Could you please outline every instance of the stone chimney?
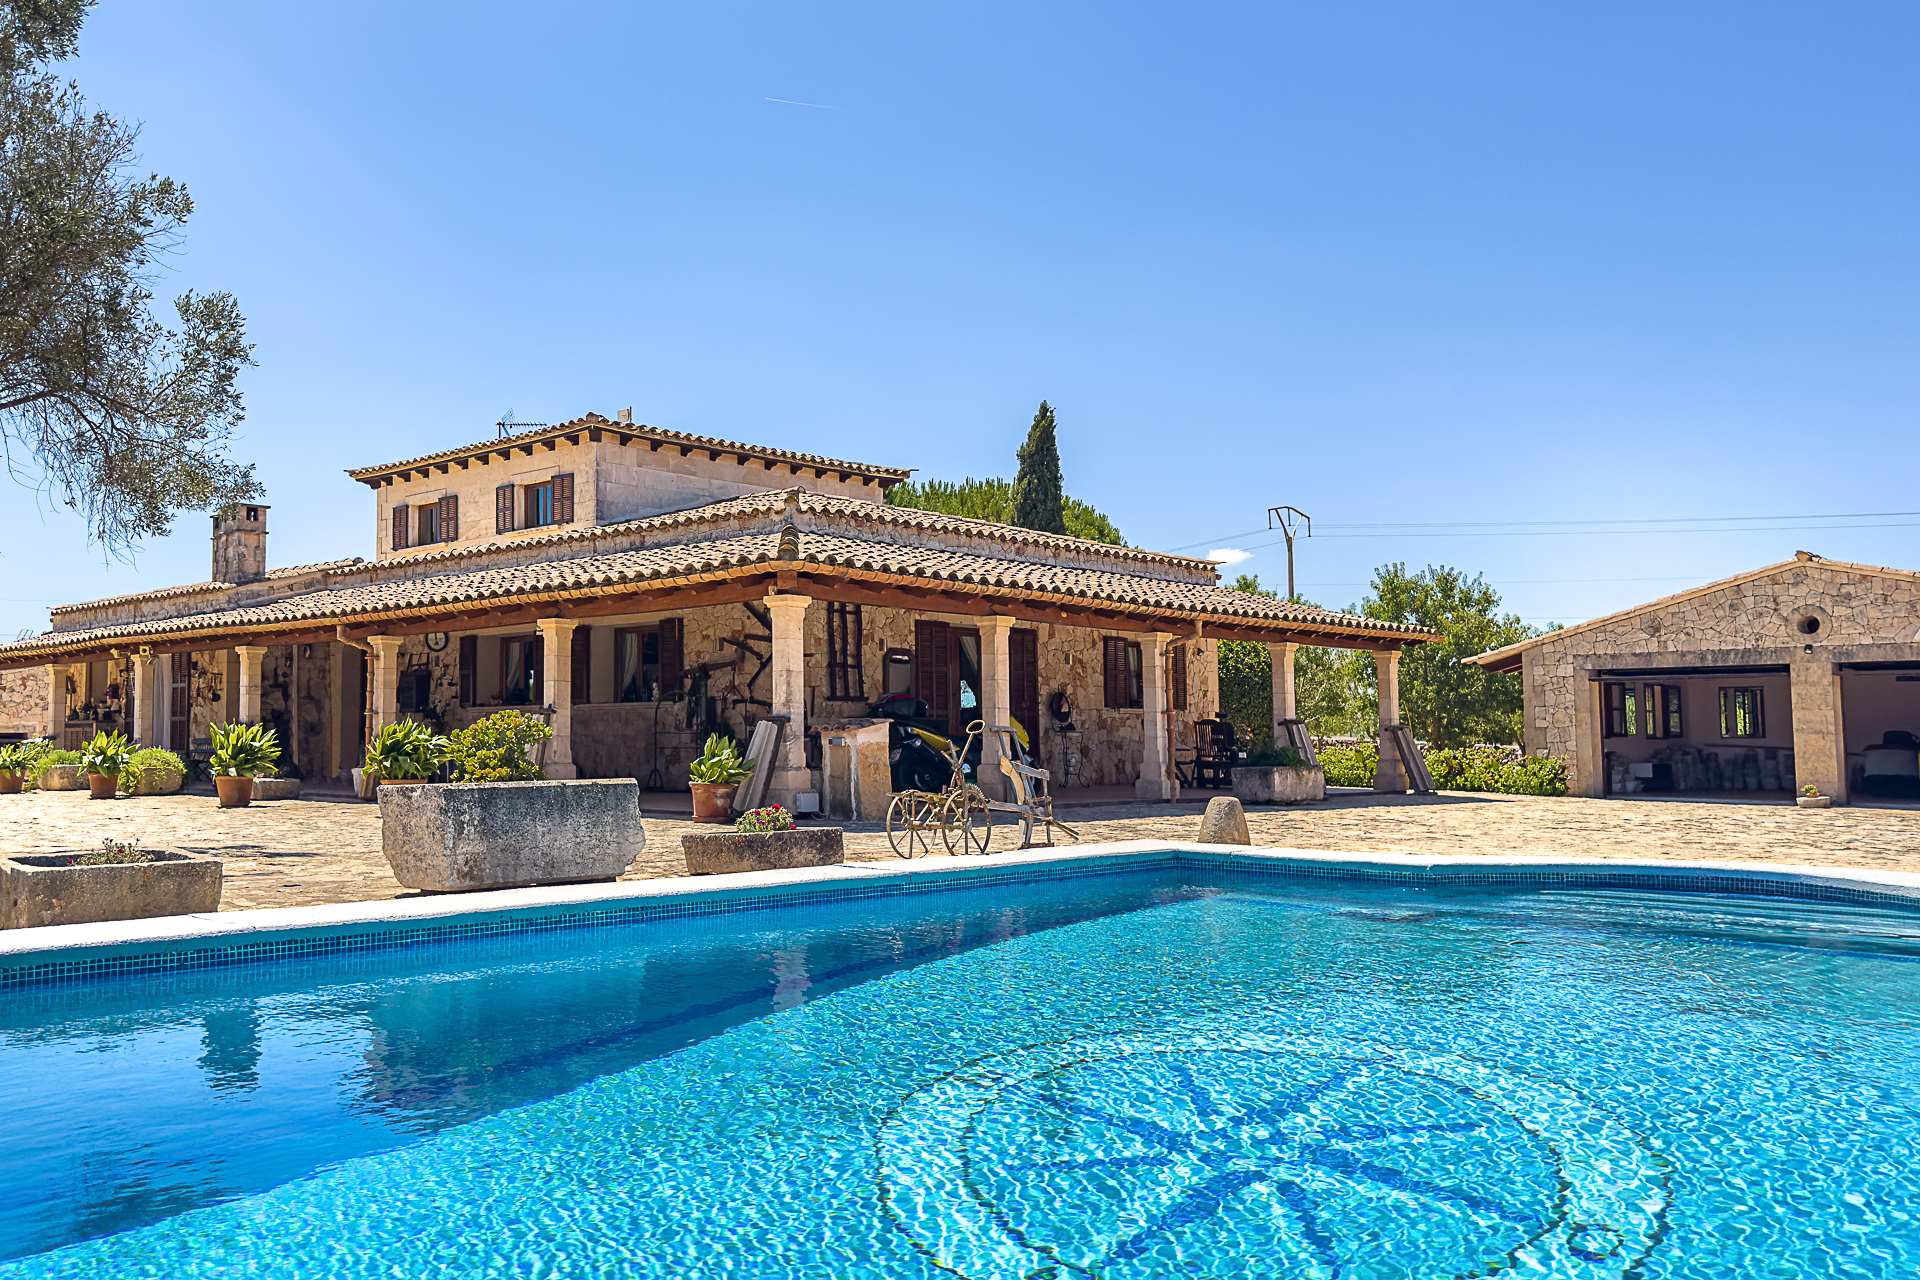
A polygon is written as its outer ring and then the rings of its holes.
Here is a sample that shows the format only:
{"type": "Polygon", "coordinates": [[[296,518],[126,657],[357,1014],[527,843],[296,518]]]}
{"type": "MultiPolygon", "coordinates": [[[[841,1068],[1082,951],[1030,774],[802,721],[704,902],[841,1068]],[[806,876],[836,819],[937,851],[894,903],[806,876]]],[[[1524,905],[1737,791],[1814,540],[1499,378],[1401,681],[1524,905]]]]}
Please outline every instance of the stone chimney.
{"type": "Polygon", "coordinates": [[[220,582],[246,584],[260,581],[266,576],[266,505],[258,503],[236,503],[213,516],[212,552],[212,580],[220,582]]]}

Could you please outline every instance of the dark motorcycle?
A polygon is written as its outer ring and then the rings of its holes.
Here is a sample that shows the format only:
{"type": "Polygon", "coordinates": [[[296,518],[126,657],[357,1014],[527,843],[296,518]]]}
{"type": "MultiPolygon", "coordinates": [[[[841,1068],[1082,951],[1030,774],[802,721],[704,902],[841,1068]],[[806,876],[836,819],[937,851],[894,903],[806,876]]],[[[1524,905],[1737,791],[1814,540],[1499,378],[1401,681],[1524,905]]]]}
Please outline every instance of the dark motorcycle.
{"type": "MultiPolygon", "coordinates": [[[[943,791],[952,782],[952,770],[941,748],[951,749],[949,726],[947,720],[928,717],[925,703],[904,693],[890,695],[871,705],[870,715],[889,720],[889,754],[893,790],[943,791]],[[929,742],[922,734],[932,735],[940,745],[929,742]]],[[[976,738],[964,762],[971,777],[977,777],[980,757],[980,744],[976,738]]]]}

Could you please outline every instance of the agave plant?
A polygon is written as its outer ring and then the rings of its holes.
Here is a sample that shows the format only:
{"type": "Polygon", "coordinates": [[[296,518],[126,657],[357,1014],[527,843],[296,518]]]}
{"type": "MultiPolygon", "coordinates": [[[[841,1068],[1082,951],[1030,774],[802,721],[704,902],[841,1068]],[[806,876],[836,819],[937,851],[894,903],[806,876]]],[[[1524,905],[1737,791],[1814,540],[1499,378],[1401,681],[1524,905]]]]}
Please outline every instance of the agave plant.
{"type": "Polygon", "coordinates": [[[280,756],[280,749],[275,731],[263,725],[236,722],[209,727],[213,750],[209,762],[212,772],[217,776],[254,777],[271,773],[280,756]]]}
{"type": "Polygon", "coordinates": [[[109,732],[97,732],[82,750],[80,763],[85,773],[117,778],[127,769],[136,749],[121,731],[109,732]]]}
{"type": "Polygon", "coordinates": [[[381,780],[423,780],[431,776],[448,755],[448,738],[434,735],[425,725],[412,721],[398,721],[382,727],[368,746],[365,768],[373,776],[381,780]]]}
{"type": "Polygon", "coordinates": [[[734,740],[717,733],[710,736],[701,757],[691,763],[689,773],[692,782],[706,784],[736,784],[752,776],[756,761],[752,759],[742,760],[734,740]]]}

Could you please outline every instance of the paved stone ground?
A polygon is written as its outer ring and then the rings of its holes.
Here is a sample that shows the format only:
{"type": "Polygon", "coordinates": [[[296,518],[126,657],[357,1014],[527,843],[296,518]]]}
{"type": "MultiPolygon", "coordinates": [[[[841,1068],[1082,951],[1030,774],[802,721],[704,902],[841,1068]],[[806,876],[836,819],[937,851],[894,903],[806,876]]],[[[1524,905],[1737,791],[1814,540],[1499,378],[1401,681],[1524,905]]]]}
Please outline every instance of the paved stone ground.
{"type": "MultiPolygon", "coordinates": [[[[1255,843],[1290,847],[1418,854],[1519,854],[1758,861],[1920,871],[1920,809],[1847,808],[1819,811],[1778,804],[1713,804],[1663,801],[1481,796],[1449,793],[1434,797],[1337,796],[1313,807],[1253,810],[1248,819],[1255,843]]],[[[223,910],[392,898],[403,894],[381,855],[378,807],[344,798],[255,803],[249,808],[220,810],[211,794],[90,801],[85,792],[40,792],[0,798],[0,853],[95,847],[106,837],[194,849],[228,859],[223,910]]],[[[1065,815],[1088,840],[1197,839],[1204,801],[1178,804],[1118,804],[1071,810],[1065,815]]],[[[678,839],[693,823],[648,817],[648,852],[624,879],[682,874],[678,839]]],[[[850,860],[892,859],[884,833],[873,823],[847,826],[850,860]]],[[[1000,828],[994,847],[1008,850],[1016,837],[1010,828],[1000,828]]]]}

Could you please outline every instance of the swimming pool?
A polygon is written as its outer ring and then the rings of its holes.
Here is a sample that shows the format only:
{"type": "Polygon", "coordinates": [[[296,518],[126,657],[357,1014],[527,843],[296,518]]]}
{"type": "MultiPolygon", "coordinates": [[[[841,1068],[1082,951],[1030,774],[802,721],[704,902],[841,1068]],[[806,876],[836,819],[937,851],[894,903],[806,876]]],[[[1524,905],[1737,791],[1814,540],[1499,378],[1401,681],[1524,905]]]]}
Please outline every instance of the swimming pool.
{"type": "Polygon", "coordinates": [[[1171,864],[1103,874],[365,953],[7,991],[0,1014],[0,1066],[12,1087],[0,1135],[0,1276],[728,1275],[1025,1278],[1192,1276],[1906,1277],[1920,1272],[1920,916],[1868,906],[1596,889],[1371,885],[1171,864]]]}

